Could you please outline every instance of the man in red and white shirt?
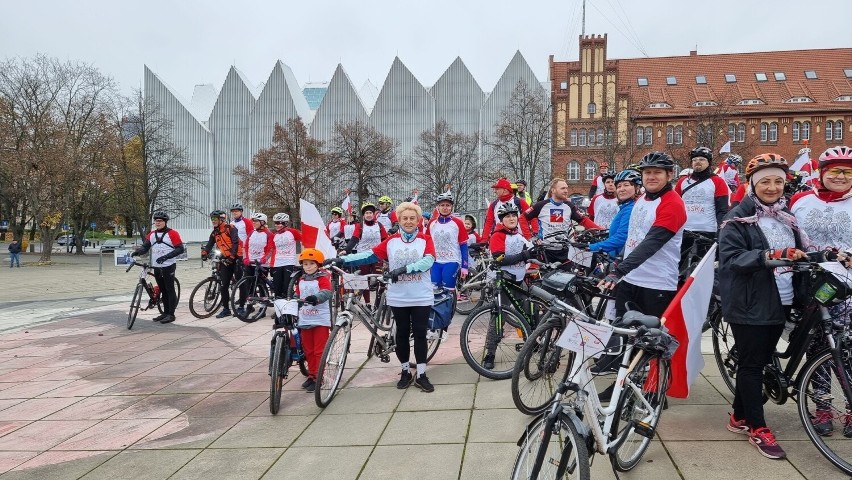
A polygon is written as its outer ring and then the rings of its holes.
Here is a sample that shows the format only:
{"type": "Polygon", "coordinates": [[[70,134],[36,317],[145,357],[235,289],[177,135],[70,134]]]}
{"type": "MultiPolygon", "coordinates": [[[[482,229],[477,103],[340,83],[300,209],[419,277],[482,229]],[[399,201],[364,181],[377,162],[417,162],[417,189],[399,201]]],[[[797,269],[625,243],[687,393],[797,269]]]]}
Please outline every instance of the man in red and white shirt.
{"type": "MultiPolygon", "coordinates": [[[[690,152],[692,173],[679,179],[675,187],[675,192],[681,196],[686,208],[687,219],[684,229],[688,231],[699,233],[703,236],[710,238],[716,238],[719,226],[729,209],[730,190],[724,179],[718,175],[714,174],[710,167],[713,155],[711,150],[706,147],[697,147],[690,152]]],[[[691,248],[694,241],[693,237],[687,235],[683,240],[681,248],[682,254],[691,248]]],[[[703,246],[698,253],[702,256],[709,249],[709,245],[703,246]]]]}
{"type": "Polygon", "coordinates": [[[588,196],[590,200],[597,195],[602,194],[606,191],[605,184],[605,177],[609,171],[608,166],[605,162],[599,165],[599,173],[593,180],[591,184],[588,196]]]}
{"type": "MultiPolygon", "coordinates": [[[[483,241],[487,241],[497,225],[496,216],[498,209],[505,203],[514,203],[518,212],[525,212],[529,207],[526,201],[514,195],[510,182],[504,178],[500,178],[492,187],[498,199],[491,202],[486,211],[486,216],[482,233],[482,237],[483,241]]],[[[538,224],[529,222],[523,214],[520,218],[520,230],[525,239],[530,239],[533,233],[538,232],[538,224]]]]}
{"type": "Polygon", "coordinates": [[[343,218],[344,214],[344,210],[340,207],[335,207],[331,209],[331,219],[326,228],[326,233],[336,249],[345,243],[345,227],[347,224],[346,220],[343,218]]]}
{"type": "MultiPolygon", "coordinates": [[[[250,276],[255,275],[256,265],[269,266],[275,250],[274,235],[267,227],[267,216],[262,213],[253,213],[251,219],[253,228],[247,232],[247,236],[243,246],[243,254],[244,276],[250,276]]],[[[247,313],[245,307],[246,298],[249,294],[248,290],[249,285],[245,282],[241,288],[236,317],[243,318],[247,313]]]]}
{"type": "Polygon", "coordinates": [[[596,195],[592,197],[587,212],[589,218],[602,228],[608,229],[613,219],[618,212],[619,208],[618,200],[615,193],[616,188],[614,183],[615,173],[606,173],[599,176],[603,179],[604,185],[604,192],[596,195]]]}
{"type": "MultiPolygon", "coordinates": [[[[739,177],[739,167],[742,162],[742,157],[736,154],[729,153],[725,161],[719,166],[718,171],[719,176],[722,178],[729,188],[730,192],[736,192],[740,184],[739,177]]],[[[712,151],[711,153],[710,161],[712,161],[712,151]]]]}
{"type": "Polygon", "coordinates": [[[546,239],[547,236],[556,232],[570,232],[575,223],[580,225],[587,229],[600,229],[601,227],[587,217],[579,213],[573,203],[569,201],[569,190],[566,181],[560,178],[556,178],[551,181],[548,197],[538,202],[523,212],[521,218],[537,223],[540,227],[536,235],[539,243],[543,243],[548,261],[563,261],[567,259],[568,251],[563,248],[561,242],[546,239]]]}
{"type": "Polygon", "coordinates": [[[177,257],[185,252],[185,247],[178,232],[166,226],[170,216],[164,212],[154,212],[153,217],[155,229],[150,232],[141,247],[132,253],[132,257],[146,254],[150,249],[155,279],[162,295],[163,313],[152,320],[156,322],[167,323],[175,321],[175,312],[178,300],[175,284],[175,274],[177,257]]]}
{"type": "Polygon", "coordinates": [[[297,250],[302,238],[301,232],[289,226],[290,216],[285,213],[277,213],[273,218],[275,229],[273,234],[274,252],[270,263],[273,282],[273,294],[279,298],[283,298],[287,295],[286,289],[289,285],[292,275],[297,268],[297,250]]]}

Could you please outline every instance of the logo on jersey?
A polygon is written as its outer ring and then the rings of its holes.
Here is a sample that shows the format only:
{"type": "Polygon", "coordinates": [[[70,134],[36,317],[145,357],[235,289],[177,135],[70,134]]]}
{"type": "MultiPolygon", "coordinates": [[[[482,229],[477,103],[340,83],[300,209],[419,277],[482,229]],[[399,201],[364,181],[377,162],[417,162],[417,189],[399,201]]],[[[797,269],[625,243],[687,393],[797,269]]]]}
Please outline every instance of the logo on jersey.
{"type": "Polygon", "coordinates": [[[550,220],[548,220],[552,223],[560,223],[564,221],[563,209],[551,209],[550,212],[550,220]]]}

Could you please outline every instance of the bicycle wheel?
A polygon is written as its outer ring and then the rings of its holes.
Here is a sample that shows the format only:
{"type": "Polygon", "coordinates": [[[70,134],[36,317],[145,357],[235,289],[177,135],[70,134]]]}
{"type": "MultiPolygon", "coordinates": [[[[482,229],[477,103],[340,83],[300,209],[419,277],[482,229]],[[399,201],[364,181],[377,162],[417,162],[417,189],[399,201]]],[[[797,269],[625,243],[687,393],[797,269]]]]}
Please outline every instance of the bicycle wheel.
{"type": "Polygon", "coordinates": [[[317,384],[315,392],[315,402],[319,407],[324,408],[331,402],[340,384],[349,350],[351,335],[351,328],[348,322],[334,326],[330,333],[329,339],[324,349],[317,374],[317,384]]]}
{"type": "Polygon", "coordinates": [[[483,299],[483,286],[487,272],[478,270],[471,270],[466,279],[459,279],[457,286],[457,291],[461,299],[458,299],[455,307],[455,311],[465,316],[482,305],[483,299]]]}
{"type": "Polygon", "coordinates": [[[729,324],[725,322],[721,314],[721,310],[717,310],[715,316],[710,319],[710,327],[712,330],[712,342],[715,360],[719,369],[722,379],[731,392],[735,394],[736,384],[736,374],[738,363],[738,356],[733,334],[729,324]]]}
{"type": "Polygon", "coordinates": [[[270,392],[269,405],[271,414],[276,415],[279,410],[283,381],[287,373],[290,362],[290,350],[289,341],[285,335],[276,334],[275,339],[275,345],[271,361],[270,382],[270,392]]]}
{"type": "Polygon", "coordinates": [[[799,392],[798,409],[800,419],[808,437],[823,456],[838,468],[847,474],[852,474],[852,398],[847,398],[841,384],[852,382],[852,364],[847,348],[841,344],[842,361],[837,362],[829,349],[808,360],[802,369],[797,387],[799,392]],[[822,433],[818,432],[814,424],[818,418],[822,433]]]}
{"type": "Polygon", "coordinates": [[[624,472],[631,470],[638,464],[648,447],[655,433],[663,408],[670,375],[670,361],[644,355],[628,377],[620,396],[611,428],[611,438],[616,438],[618,443],[609,456],[614,469],[624,472]]]}
{"type": "Polygon", "coordinates": [[[460,344],[463,355],[468,365],[478,373],[487,378],[498,380],[510,378],[519,352],[523,346],[526,334],[522,328],[516,328],[511,325],[522,325],[523,321],[519,314],[508,308],[502,308],[502,325],[498,325],[498,320],[495,308],[490,303],[470,313],[461,327],[460,344]],[[493,362],[493,368],[484,368],[487,361],[493,362]]]}
{"type": "Polygon", "coordinates": [[[260,299],[268,297],[268,289],[265,281],[261,278],[253,276],[248,276],[241,279],[235,286],[231,293],[239,293],[245,284],[246,285],[247,297],[244,309],[242,314],[238,314],[239,309],[232,310],[237,318],[246,323],[252,323],[264,317],[266,312],[267,306],[260,299]]]}
{"type": "Polygon", "coordinates": [[[523,442],[519,442],[520,446],[511,476],[512,480],[531,479],[590,479],[589,453],[584,441],[569,416],[561,413],[555,420],[548,421],[548,416],[542,416],[534,421],[527,427],[523,442]]]}
{"type": "Polygon", "coordinates": [[[130,307],[127,319],[127,328],[128,330],[132,329],[134,323],[139,311],[141,304],[141,300],[144,289],[143,285],[140,283],[136,285],[136,288],[130,304],[130,307]]]}
{"type": "Polygon", "coordinates": [[[189,307],[191,314],[197,318],[201,319],[210,317],[219,309],[221,302],[221,290],[220,286],[214,277],[209,277],[196,285],[191,293],[189,301],[189,307]]]}
{"type": "MultiPolygon", "coordinates": [[[[177,278],[175,278],[175,289],[176,295],[175,305],[176,307],[180,300],[180,284],[177,278]]],[[[156,301],[157,308],[160,313],[164,313],[165,309],[162,300],[162,291],[156,301]]]]}
{"type": "Polygon", "coordinates": [[[556,342],[563,330],[562,319],[555,318],[544,322],[532,332],[519,353],[512,372],[511,389],[513,402],[518,410],[528,415],[535,415],[544,412],[550,404],[555,394],[556,387],[567,379],[573,359],[573,353],[557,346],[556,342]]]}

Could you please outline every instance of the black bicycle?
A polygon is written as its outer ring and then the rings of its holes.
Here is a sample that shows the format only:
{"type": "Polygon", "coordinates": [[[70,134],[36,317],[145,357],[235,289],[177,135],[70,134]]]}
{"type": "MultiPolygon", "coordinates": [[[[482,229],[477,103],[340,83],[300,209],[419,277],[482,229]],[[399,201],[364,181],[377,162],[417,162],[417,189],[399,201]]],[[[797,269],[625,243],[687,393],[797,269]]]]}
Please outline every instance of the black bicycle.
{"type": "Polygon", "coordinates": [[[245,323],[252,323],[264,317],[269,304],[263,300],[270,298],[271,282],[268,266],[261,265],[259,261],[255,261],[250,264],[254,267],[252,275],[245,275],[231,287],[231,309],[235,316],[245,323]],[[244,297],[244,305],[241,304],[244,297]]]}
{"type": "Polygon", "coordinates": [[[222,280],[220,273],[221,268],[226,268],[225,262],[233,260],[223,259],[217,250],[211,253],[211,275],[201,281],[196,285],[191,293],[189,301],[189,308],[192,315],[200,319],[208,318],[216,313],[223,305],[221,292],[222,280]]]}
{"type": "MultiPolygon", "coordinates": [[[[156,307],[161,314],[165,311],[162,302],[162,296],[158,285],[154,285],[148,277],[153,275],[153,267],[146,263],[140,263],[135,261],[130,264],[126,270],[127,273],[135,266],[143,267],[131,301],[127,319],[127,326],[128,330],[132,329],[137,316],[140,309],[144,311],[156,307]],[[141,309],[141,305],[143,292],[148,295],[148,301],[145,307],[141,309]]],[[[177,298],[174,302],[179,302],[180,296],[180,281],[175,277],[175,289],[177,298]]]]}

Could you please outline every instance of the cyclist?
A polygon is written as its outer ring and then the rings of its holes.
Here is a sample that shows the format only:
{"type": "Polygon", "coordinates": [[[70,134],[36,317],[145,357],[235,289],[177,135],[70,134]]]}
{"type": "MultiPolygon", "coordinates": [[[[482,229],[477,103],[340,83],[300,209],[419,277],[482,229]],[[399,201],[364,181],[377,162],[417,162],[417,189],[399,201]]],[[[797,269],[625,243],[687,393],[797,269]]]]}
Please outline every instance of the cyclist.
{"type": "Polygon", "coordinates": [[[615,176],[614,181],[616,188],[616,196],[618,203],[618,210],[610,225],[608,238],[600,242],[589,244],[589,251],[603,251],[613,258],[621,254],[627,239],[630,218],[635,202],[641,192],[641,175],[638,171],[628,169],[620,172],[615,176]]]}
{"type": "MultiPolygon", "coordinates": [[[[538,202],[523,212],[522,218],[540,225],[537,234],[537,243],[541,243],[545,236],[558,231],[568,232],[573,228],[574,222],[588,229],[601,229],[601,227],[586,216],[579,213],[573,203],[569,199],[568,186],[565,180],[560,178],[555,178],[551,181],[549,198],[538,202]]],[[[567,252],[558,241],[554,241],[545,245],[545,254],[548,261],[564,261],[567,257],[567,252]]]]}
{"type": "Polygon", "coordinates": [[[207,260],[209,253],[215,245],[221,253],[221,262],[219,268],[219,274],[221,282],[220,289],[223,309],[215,318],[223,318],[233,315],[229,308],[230,302],[230,286],[236,270],[242,268],[238,261],[242,254],[242,248],[236,227],[228,223],[225,218],[226,214],[223,210],[215,210],[210,213],[210,217],[213,228],[207,243],[201,250],[202,259],[207,260]]]}
{"type": "Polygon", "coordinates": [[[338,247],[343,244],[345,235],[344,231],[347,224],[346,220],[344,218],[344,210],[340,207],[335,207],[331,209],[331,220],[326,227],[326,233],[334,246],[338,247]]]}
{"type": "Polygon", "coordinates": [[[435,260],[435,250],[432,238],[417,231],[423,211],[418,205],[410,202],[403,202],[397,206],[396,213],[400,221],[401,228],[399,232],[386,238],[378,245],[341,258],[343,265],[368,265],[383,261],[388,262],[390,270],[389,275],[392,281],[387,290],[387,303],[391,308],[396,325],[396,354],[401,366],[400,378],[396,388],[405,389],[412,383],[425,392],[434,392],[434,387],[426,375],[427,342],[426,337],[429,317],[434,301],[430,270],[435,260]],[[413,333],[414,352],[416,363],[416,379],[412,375],[410,369],[410,339],[413,333]]]}
{"type": "MultiPolygon", "coordinates": [[[[729,153],[724,163],[721,164],[718,169],[718,173],[728,186],[731,192],[736,192],[740,184],[739,177],[739,167],[742,163],[743,159],[740,155],[729,153]]],[[[708,159],[712,161],[712,157],[708,159]]]]}
{"type": "Polygon", "coordinates": [[[426,234],[431,237],[435,248],[435,262],[431,269],[431,281],[437,287],[443,287],[455,294],[457,276],[460,270],[462,279],[467,276],[469,263],[468,242],[468,235],[462,220],[453,214],[454,200],[452,193],[446,192],[436,197],[438,215],[432,217],[427,225],[426,234]]]}
{"type": "Polygon", "coordinates": [[[392,210],[392,200],[388,195],[384,195],[379,198],[378,203],[379,209],[376,215],[376,219],[384,228],[388,234],[393,234],[397,232],[399,228],[397,216],[396,212],[392,210]]]}
{"type": "MultiPolygon", "coordinates": [[[[675,187],[675,191],[681,196],[686,207],[687,220],[684,229],[690,231],[699,233],[706,237],[715,238],[718,228],[729,208],[729,201],[730,191],[724,180],[718,175],[714,174],[710,167],[713,155],[711,150],[706,147],[696,147],[690,153],[692,172],[690,176],[680,178],[675,187]]],[[[682,258],[691,247],[694,241],[693,237],[685,236],[681,246],[682,258]]],[[[702,257],[710,247],[703,246],[698,252],[702,257]]]]}
{"type": "Polygon", "coordinates": [[[607,229],[618,211],[618,202],[615,192],[616,188],[614,183],[615,173],[607,173],[600,175],[604,183],[604,192],[591,198],[587,213],[590,219],[602,228],[607,229]]]}
{"type": "Polygon", "coordinates": [[[722,314],[731,328],[737,348],[738,356],[736,389],[732,413],[726,428],[731,432],[748,435],[750,443],[756,447],[763,456],[774,459],[785,458],[785,453],[766,424],[762,397],[764,368],[770,361],[794,299],[792,275],[782,275],[787,269],[766,269],[765,262],[770,259],[786,259],[795,260],[807,257],[802,250],[806,240],[794,216],[788,209],[783,195],[788,166],[785,158],[773,153],[765,153],[752,158],[746,166],[746,179],[749,184],[748,193],[741,203],[727,214],[719,232],[719,286],[722,304],[722,314]]]}
{"type": "Polygon", "coordinates": [[[270,265],[273,284],[272,288],[274,296],[278,298],[284,298],[292,276],[296,269],[297,251],[302,238],[301,232],[289,226],[290,216],[286,213],[281,212],[274,215],[273,220],[275,227],[273,234],[274,252],[271,257],[270,265]]]}
{"type": "MultiPolygon", "coordinates": [[[[377,210],[375,205],[366,201],[361,207],[361,211],[362,221],[355,226],[352,236],[346,246],[346,253],[359,252],[368,252],[387,238],[387,233],[383,225],[377,221],[376,214],[377,210]]],[[[375,271],[377,265],[360,264],[359,270],[361,274],[367,274],[375,271]]],[[[366,302],[370,303],[370,295],[369,290],[364,290],[363,295],[366,302]]]]}
{"type": "Polygon", "coordinates": [[[153,215],[155,229],[150,232],[141,247],[132,253],[133,257],[144,255],[150,250],[153,266],[154,276],[162,296],[163,313],[152,320],[156,322],[166,323],[175,322],[175,312],[178,300],[175,285],[176,257],[185,252],[185,247],[178,232],[166,226],[170,215],[161,211],[157,211],[153,215]]]}
{"type": "Polygon", "coordinates": [[[528,205],[532,205],[532,199],[528,191],[526,190],[527,184],[525,180],[521,179],[516,181],[515,184],[517,187],[517,191],[516,196],[524,200],[528,205]]]}
{"type": "MultiPolygon", "coordinates": [[[[506,203],[513,203],[518,211],[521,212],[528,210],[529,206],[525,201],[513,195],[511,183],[506,178],[500,178],[492,187],[498,199],[491,202],[486,211],[486,216],[483,229],[481,233],[483,240],[488,240],[495,229],[496,224],[495,220],[497,212],[500,206],[506,203]]],[[[537,231],[538,227],[536,223],[532,225],[528,222],[527,218],[522,216],[519,223],[522,234],[527,239],[531,238],[532,234],[537,231]]]]}
{"type": "MultiPolygon", "coordinates": [[[[244,208],[242,204],[238,203],[232,204],[230,209],[231,221],[231,225],[237,229],[239,241],[241,245],[244,245],[250,231],[252,231],[252,225],[250,220],[243,216],[244,208]]],[[[241,279],[243,272],[242,268],[236,268],[234,274],[234,280],[235,282],[241,279]]],[[[241,262],[243,258],[238,258],[236,261],[241,262]]]]}
{"type": "Polygon", "coordinates": [[[351,239],[354,232],[355,228],[358,223],[358,217],[356,212],[354,211],[349,213],[346,225],[343,226],[343,240],[338,246],[338,250],[345,249],[346,246],[351,239]]]}
{"type": "Polygon", "coordinates": [[[324,348],[328,340],[331,326],[331,318],[329,301],[332,296],[332,287],[328,271],[320,268],[325,259],[322,252],[314,248],[307,248],[298,255],[298,260],[303,272],[295,287],[295,294],[305,303],[300,307],[298,315],[298,325],[309,374],[302,386],[307,392],[313,392],[316,388],[316,379],[324,348]]]}
{"type": "Polygon", "coordinates": [[[596,195],[603,194],[605,191],[604,175],[608,174],[609,168],[606,163],[599,164],[599,173],[593,180],[590,187],[588,198],[591,199],[596,195]]]}
{"type": "MultiPolygon", "coordinates": [[[[257,274],[254,262],[258,262],[262,266],[268,266],[271,259],[274,255],[275,245],[273,237],[274,235],[267,227],[267,216],[262,213],[255,213],[251,215],[252,229],[247,232],[247,236],[243,246],[243,263],[244,267],[243,274],[247,276],[251,276],[257,274]]],[[[244,317],[247,313],[244,307],[246,299],[248,295],[248,285],[243,285],[240,293],[239,306],[236,313],[238,317],[244,317]]]]}

